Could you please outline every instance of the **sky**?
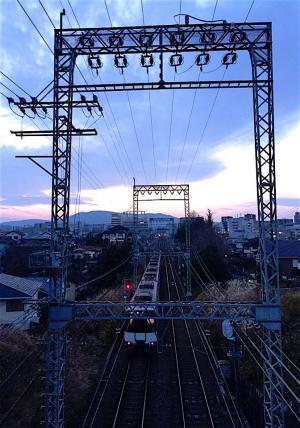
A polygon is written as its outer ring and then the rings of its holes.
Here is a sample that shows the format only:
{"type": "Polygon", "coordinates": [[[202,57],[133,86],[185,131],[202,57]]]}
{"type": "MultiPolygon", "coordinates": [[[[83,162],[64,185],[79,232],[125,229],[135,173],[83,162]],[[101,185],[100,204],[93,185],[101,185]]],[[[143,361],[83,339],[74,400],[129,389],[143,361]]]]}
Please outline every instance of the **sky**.
{"type": "MultiPolygon", "coordinates": [[[[256,213],[256,195],[252,96],[251,89],[222,89],[217,95],[215,90],[152,91],[149,96],[148,91],[100,94],[99,98],[104,110],[104,118],[86,117],[82,111],[75,112],[74,123],[79,127],[86,127],[97,119],[96,125],[98,136],[73,139],[70,212],[102,210],[125,211],[132,206],[132,185],[134,176],[137,184],[190,183],[190,208],[203,215],[209,207],[217,220],[223,215],[242,215],[248,212],[256,213]],[[153,134],[152,134],[150,110],[152,114],[153,134]]],[[[233,0],[193,0],[143,0],[145,24],[173,24],[175,15],[180,11],[204,20],[217,19],[243,23],[248,13],[248,22],[272,22],[273,33],[274,95],[278,216],[292,218],[295,211],[300,210],[300,115],[299,46],[300,0],[294,0],[233,0]]],[[[50,219],[51,178],[28,160],[15,158],[16,155],[51,155],[52,140],[46,137],[20,138],[11,135],[10,130],[27,130],[52,128],[51,119],[19,117],[10,110],[6,98],[0,95],[1,196],[1,221],[35,218],[50,219]]],[[[16,0],[0,0],[0,70],[31,95],[37,95],[53,78],[53,56],[16,0]]],[[[143,25],[141,0],[107,0],[108,16],[104,1],[45,0],[41,2],[56,27],[59,23],[59,13],[63,6],[66,10],[65,27],[78,26],[71,9],[71,5],[81,27],[110,26],[109,15],[113,26],[143,25]]],[[[101,80],[105,82],[147,81],[147,73],[139,64],[139,58],[131,57],[123,76],[114,66],[112,58],[105,58],[99,77],[89,70],[82,58],[78,64],[87,80],[92,83],[101,80]]],[[[38,0],[20,0],[51,49],[54,42],[54,29],[38,0]]],[[[194,80],[199,74],[199,68],[192,66],[195,56],[188,54],[176,76],[172,67],[165,66],[168,79],[194,80]]],[[[226,78],[246,79],[252,77],[248,53],[240,53],[236,64],[227,68],[226,78]]],[[[152,202],[141,204],[140,210],[183,215],[183,202],[152,202]]],[[[202,80],[222,79],[224,71],[220,56],[214,53],[201,75],[202,80]]],[[[30,98],[1,74],[1,80],[15,95],[0,84],[0,90],[5,96],[30,98]]],[[[149,74],[149,79],[158,80],[158,72],[156,64],[149,74]]],[[[82,77],[76,71],[75,82],[82,83],[82,77]]],[[[49,160],[42,160],[45,167],[50,168],[49,160]]]]}

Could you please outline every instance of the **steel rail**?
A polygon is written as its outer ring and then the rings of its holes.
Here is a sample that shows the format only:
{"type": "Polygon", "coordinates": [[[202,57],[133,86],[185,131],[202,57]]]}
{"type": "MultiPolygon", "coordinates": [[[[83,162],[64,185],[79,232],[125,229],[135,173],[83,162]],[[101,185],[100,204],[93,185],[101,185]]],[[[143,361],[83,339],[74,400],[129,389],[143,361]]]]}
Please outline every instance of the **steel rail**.
{"type": "Polygon", "coordinates": [[[116,412],[115,417],[113,423],[113,427],[111,428],[115,428],[117,421],[121,405],[121,403],[123,399],[125,388],[128,377],[129,371],[131,366],[132,360],[130,360],[130,362],[128,364],[124,379],[122,388],[118,403],[116,412]]]}
{"type": "MultiPolygon", "coordinates": [[[[120,425],[120,416],[122,409],[123,402],[126,395],[125,392],[127,388],[130,383],[131,377],[130,375],[133,369],[136,365],[136,361],[133,357],[129,362],[127,368],[119,398],[117,407],[113,423],[112,428],[116,428],[122,425],[122,420],[120,425]]],[[[145,387],[143,393],[143,405],[141,419],[141,427],[145,426],[144,425],[145,419],[146,401],[148,389],[149,380],[150,372],[150,358],[148,358],[146,362],[146,368],[145,387]]],[[[125,423],[124,425],[128,426],[125,423]]]]}
{"type": "MultiPolygon", "coordinates": [[[[114,359],[112,365],[106,378],[105,377],[108,366],[111,361],[111,358],[114,350],[117,345],[120,334],[115,339],[111,347],[107,357],[98,383],[96,389],[94,393],[81,428],[85,428],[87,427],[92,428],[103,399],[106,390],[110,379],[121,351],[123,344],[122,339],[114,359]],[[98,399],[98,394],[100,387],[104,382],[104,387],[99,400],[98,399]],[[92,411],[93,413],[91,423],[87,424],[89,418],[92,411]],[[93,411],[93,406],[95,405],[97,399],[98,401],[95,409],[93,411]]],[[[120,329],[122,330],[125,324],[124,321],[120,329]]]]}
{"type": "MultiPolygon", "coordinates": [[[[194,361],[201,387],[202,392],[207,410],[211,427],[214,428],[215,426],[212,414],[208,400],[207,396],[203,379],[201,373],[198,361],[196,356],[194,347],[188,324],[186,320],[184,320],[184,323],[189,341],[194,361]]],[[[177,296],[180,301],[180,295],[174,274],[170,263],[171,272],[173,279],[177,296]]],[[[168,283],[168,289],[169,287],[169,281],[168,283]]]]}
{"type": "MultiPolygon", "coordinates": [[[[186,427],[185,416],[183,400],[182,387],[182,383],[180,378],[180,374],[178,356],[176,339],[174,323],[174,320],[171,320],[172,332],[172,336],[174,345],[174,349],[176,366],[176,370],[178,386],[180,399],[181,414],[182,416],[183,428],[185,428],[186,427]]],[[[166,269],[166,274],[168,291],[169,299],[171,298],[170,288],[169,283],[169,279],[168,275],[167,264],[165,265],[166,269]]]]}
{"type": "MultiPolygon", "coordinates": [[[[218,377],[216,371],[216,367],[218,366],[215,354],[207,338],[204,333],[202,328],[197,321],[194,321],[194,324],[197,330],[200,339],[203,346],[207,352],[209,362],[211,367],[215,378],[218,382],[218,377]]],[[[220,371],[221,377],[231,401],[235,410],[240,423],[243,428],[245,427],[245,423],[242,420],[234,400],[228,386],[227,381],[222,371],[220,371]]],[[[225,406],[234,428],[236,426],[234,422],[226,399],[224,395],[222,394],[225,406]]]]}
{"type": "Polygon", "coordinates": [[[19,396],[13,403],[7,411],[3,416],[0,421],[0,426],[4,425],[3,424],[11,414],[14,410],[18,404],[23,398],[30,389],[39,376],[39,372],[37,369],[37,372],[35,374],[26,385],[19,396]]]}
{"type": "Polygon", "coordinates": [[[146,377],[145,386],[144,399],[143,404],[142,419],[141,428],[144,428],[145,418],[147,402],[148,394],[148,389],[150,373],[150,364],[148,364],[146,377]]]}
{"type": "MultiPolygon", "coordinates": [[[[201,325],[199,325],[199,321],[193,320],[195,326],[198,333],[198,336],[203,346],[207,353],[208,360],[214,374],[214,376],[219,386],[218,376],[216,372],[218,365],[217,359],[213,349],[206,336],[201,325]]],[[[230,391],[227,381],[222,371],[219,371],[226,390],[229,396],[238,418],[242,428],[244,428],[246,424],[242,420],[238,410],[235,402],[230,391]]],[[[237,427],[234,422],[226,399],[223,393],[222,396],[227,411],[233,425],[233,427],[237,427]]],[[[183,286],[182,286],[181,282],[179,283],[183,294],[185,293],[183,286]]],[[[175,276],[173,267],[171,264],[171,268],[173,273],[173,277],[175,276]]]]}
{"type": "Polygon", "coordinates": [[[3,387],[14,374],[23,366],[28,359],[30,357],[35,353],[34,349],[33,351],[30,351],[20,363],[13,369],[5,379],[1,382],[0,387],[0,391],[3,387]]]}

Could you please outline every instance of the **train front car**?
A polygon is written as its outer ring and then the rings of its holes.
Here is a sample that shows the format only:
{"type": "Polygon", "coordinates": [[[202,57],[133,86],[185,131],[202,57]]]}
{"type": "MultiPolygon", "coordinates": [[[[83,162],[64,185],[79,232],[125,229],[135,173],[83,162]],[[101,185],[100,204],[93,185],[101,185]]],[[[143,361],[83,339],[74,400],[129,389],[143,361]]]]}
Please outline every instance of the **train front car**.
{"type": "Polygon", "coordinates": [[[138,316],[142,314],[148,317],[145,319],[137,319],[133,317],[130,320],[126,330],[124,333],[124,340],[127,345],[146,345],[150,347],[157,344],[157,322],[151,317],[153,311],[149,310],[145,304],[148,303],[155,303],[158,299],[159,287],[160,265],[161,255],[156,255],[151,257],[146,269],[131,300],[131,303],[135,303],[136,305],[132,314],[138,316]]]}

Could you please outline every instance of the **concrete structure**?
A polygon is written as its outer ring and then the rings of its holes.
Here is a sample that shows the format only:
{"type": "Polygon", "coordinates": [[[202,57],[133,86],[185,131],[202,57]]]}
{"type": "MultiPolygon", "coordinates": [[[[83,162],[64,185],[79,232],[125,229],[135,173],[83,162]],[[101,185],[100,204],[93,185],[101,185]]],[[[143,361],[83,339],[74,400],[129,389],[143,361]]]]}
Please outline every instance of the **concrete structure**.
{"type": "Polygon", "coordinates": [[[294,223],[299,224],[300,224],[300,212],[295,212],[294,217],[294,223]]]}
{"type": "Polygon", "coordinates": [[[252,239],[257,236],[256,225],[255,215],[246,214],[244,217],[230,218],[227,220],[228,228],[228,234],[230,238],[234,240],[245,239],[252,239]]]}
{"type": "Polygon", "coordinates": [[[121,225],[122,221],[122,218],[120,213],[112,213],[111,216],[111,225],[112,227],[121,225]]]}
{"type": "Polygon", "coordinates": [[[228,233],[228,221],[234,217],[231,216],[223,216],[222,215],[221,220],[223,227],[224,231],[228,233]]]}
{"type": "Polygon", "coordinates": [[[103,233],[102,238],[103,240],[108,239],[110,243],[124,243],[128,235],[128,229],[122,226],[115,226],[108,229],[108,230],[103,233]]]}
{"type": "Polygon", "coordinates": [[[172,217],[149,217],[149,228],[150,232],[158,233],[161,234],[169,236],[173,236],[175,228],[174,223],[174,218],[172,217]]]}

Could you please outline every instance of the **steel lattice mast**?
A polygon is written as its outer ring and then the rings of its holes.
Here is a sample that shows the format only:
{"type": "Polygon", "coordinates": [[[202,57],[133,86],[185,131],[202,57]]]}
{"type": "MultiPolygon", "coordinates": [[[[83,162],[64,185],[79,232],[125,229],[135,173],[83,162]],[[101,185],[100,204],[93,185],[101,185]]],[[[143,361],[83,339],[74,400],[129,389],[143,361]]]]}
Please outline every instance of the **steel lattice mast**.
{"type": "MultiPolygon", "coordinates": [[[[77,103],[73,101],[73,94],[84,92],[106,92],[110,91],[180,89],[253,88],[253,94],[257,195],[259,228],[261,283],[263,305],[256,310],[255,319],[264,326],[264,389],[265,426],[269,428],[284,428],[284,423],[281,372],[281,331],[276,219],[276,198],[274,136],[272,39],[271,23],[229,23],[225,22],[175,25],[166,25],[137,27],[62,29],[62,16],[60,29],[55,30],[53,120],[52,216],[52,246],[50,261],[52,279],[49,300],[48,356],[46,402],[46,427],[64,427],[64,376],[66,344],[65,325],[80,312],[80,305],[70,305],[65,302],[65,289],[67,281],[69,218],[70,175],[72,135],[78,135],[72,123],[72,112],[77,103]],[[159,81],[153,82],[136,82],[117,84],[96,84],[78,85],[73,82],[74,70],[77,56],[83,55],[92,60],[100,61],[100,55],[114,55],[114,64],[123,70],[128,66],[127,55],[141,55],[141,64],[150,63],[154,55],[160,69],[159,81]],[[164,78],[164,68],[168,59],[173,67],[184,53],[196,53],[196,64],[202,67],[206,65],[207,55],[215,51],[225,53],[225,67],[233,63],[236,51],[245,51],[249,53],[252,70],[252,80],[229,80],[168,82],[164,78]]],[[[95,303],[87,306],[82,319],[92,319],[96,310],[98,320],[104,312],[110,317],[109,305],[95,303]]],[[[21,100],[16,105],[24,110],[38,104],[21,100]]],[[[190,301],[190,317],[196,319],[199,315],[197,311],[201,304],[195,307],[190,301]]],[[[232,308],[226,307],[222,312],[221,317],[232,319],[232,308]]],[[[207,311],[213,320],[216,313],[207,311]]],[[[215,303],[214,307],[217,311],[221,306],[215,303]]],[[[172,305],[168,315],[173,316],[172,305]]],[[[159,314],[164,319],[165,311],[159,314]]]]}

